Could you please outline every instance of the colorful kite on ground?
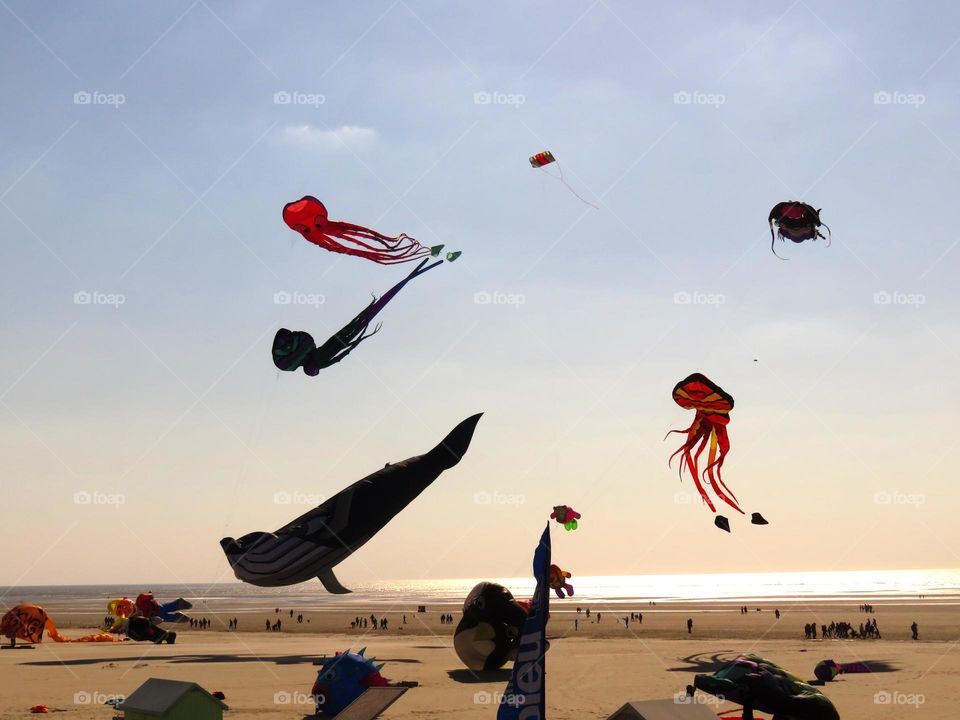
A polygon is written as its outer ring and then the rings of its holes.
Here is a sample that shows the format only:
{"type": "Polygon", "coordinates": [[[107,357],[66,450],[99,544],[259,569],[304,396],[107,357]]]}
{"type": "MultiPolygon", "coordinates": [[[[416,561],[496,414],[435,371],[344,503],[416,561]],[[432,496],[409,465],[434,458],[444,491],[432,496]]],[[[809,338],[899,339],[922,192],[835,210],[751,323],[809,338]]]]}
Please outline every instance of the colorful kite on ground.
{"type": "Polygon", "coordinates": [[[150,591],[139,594],[135,602],[138,614],[145,618],[159,622],[185,622],[190,619],[180,611],[193,608],[192,603],[182,598],[161,605],[154,597],[150,591]]]}
{"type": "Polygon", "coordinates": [[[788,239],[796,243],[801,243],[807,240],[826,239],[829,247],[830,241],[830,228],[820,221],[820,209],[815,209],[811,205],[797,201],[778,202],[769,213],[768,220],[771,236],[771,251],[776,255],[774,245],[776,237],[781,240],[788,239]],[[819,230],[821,226],[827,229],[828,236],[822,235],[819,230]],[[774,232],[775,225],[777,230],[775,236],[774,232]]]}
{"type": "Polygon", "coordinates": [[[563,570],[555,564],[550,564],[549,587],[554,590],[556,594],[559,598],[563,598],[568,595],[572,597],[574,594],[574,587],[565,581],[572,577],[571,573],[563,570]],[[566,591],[566,596],[563,592],[566,591]]]}
{"type": "Polygon", "coordinates": [[[840,664],[831,659],[820,661],[815,667],[814,674],[817,679],[822,682],[828,682],[833,680],[840,674],[860,674],[873,672],[869,666],[863,662],[856,662],[840,664]]]}
{"type": "Polygon", "coordinates": [[[564,526],[567,531],[576,530],[578,526],[577,520],[581,518],[581,514],[577,512],[571,507],[564,505],[553,506],[553,511],[550,516],[553,519],[564,526]]]}
{"type": "Polygon", "coordinates": [[[367,333],[368,326],[378,314],[403,287],[411,280],[442,264],[442,260],[424,267],[429,259],[424,259],[409,275],[390,289],[379,300],[375,297],[371,303],[345,326],[318,348],[310,334],[304,331],[292,331],[282,327],[275,335],[272,349],[273,361],[277,368],[284,371],[294,371],[302,367],[305,374],[312,376],[318,375],[320,370],[339,362],[364,340],[378,332],[380,328],[379,323],[372,332],[367,333]]]}
{"type": "Polygon", "coordinates": [[[454,636],[454,648],[457,655],[468,669],[476,671],[488,671],[500,669],[507,661],[515,659],[522,629],[528,614],[528,605],[517,601],[507,588],[497,583],[481,582],[472,589],[464,601],[462,618],[456,628],[454,636]]]}
{"type": "Polygon", "coordinates": [[[445,471],[457,465],[468,449],[481,413],[460,422],[436,447],[425,454],[394,463],[387,463],[385,467],[351,485],[320,505],[273,533],[253,532],[236,539],[229,537],[222,539],[220,544],[237,578],[251,584],[264,587],[286,586],[318,578],[328,591],[337,594],[350,593],[335,577],[332,569],[367,542],[445,471]]]}
{"type": "Polygon", "coordinates": [[[582,197],[568,184],[564,178],[561,164],[557,162],[555,157],[550,150],[545,150],[530,157],[529,162],[532,168],[537,169],[542,169],[551,164],[556,163],[559,175],[554,175],[544,170],[545,174],[559,181],[576,197],[582,202],[598,210],[596,205],[588,201],[582,197]]]}
{"type": "Polygon", "coordinates": [[[730,446],[726,428],[730,419],[729,414],[734,405],[733,397],[703,375],[695,373],[680,381],[674,388],[672,395],[675,402],[683,408],[695,410],[694,422],[687,429],[670,431],[668,435],[674,433],[687,434],[683,445],[670,456],[670,463],[676,455],[681,454],[680,474],[686,468],[692,477],[697,489],[711,511],[717,512],[713,502],[703,487],[698,463],[701,453],[709,442],[709,453],[706,467],[702,471],[719,498],[738,512],[743,513],[735,497],[724,484],[721,477],[721,469],[730,446]]]}
{"type": "Polygon", "coordinates": [[[325,717],[337,715],[358,698],[370,687],[388,687],[390,682],[379,673],[384,664],[374,665],[375,658],[364,658],[365,647],[357,653],[349,652],[337,652],[333,658],[321,658],[321,666],[311,692],[316,706],[317,714],[325,717]]]}
{"type": "Polygon", "coordinates": [[[744,709],[744,718],[756,711],[767,713],[781,720],[840,720],[840,716],[830,700],[816,689],[777,665],[757,655],[750,654],[738,657],[712,675],[700,674],[695,676],[694,687],[711,695],[742,705],[744,709]]]}
{"type": "Polygon", "coordinates": [[[60,635],[54,622],[40,605],[20,604],[11,609],[0,618],[0,633],[9,639],[11,646],[15,646],[17,639],[32,643],[42,642],[44,631],[55,642],[61,643],[78,642],[119,642],[120,638],[115,637],[105,632],[96,633],[78,638],[69,639],[60,635]]]}
{"type": "Polygon", "coordinates": [[[171,631],[167,631],[159,626],[159,620],[155,619],[153,620],[137,615],[126,621],[125,631],[128,637],[132,640],[140,642],[148,641],[157,644],[165,643],[174,644],[178,633],[171,631]]]}
{"type": "MultiPolygon", "coordinates": [[[[365,258],[381,264],[396,264],[439,255],[444,245],[428,247],[422,245],[415,239],[403,233],[394,237],[384,235],[372,229],[350,223],[329,220],[327,210],[321,201],[312,196],[305,196],[299,200],[286,204],[282,212],[284,222],[292,229],[314,244],[331,251],[365,258]]],[[[460,251],[447,254],[447,260],[451,262],[461,255],[460,251]]]]}

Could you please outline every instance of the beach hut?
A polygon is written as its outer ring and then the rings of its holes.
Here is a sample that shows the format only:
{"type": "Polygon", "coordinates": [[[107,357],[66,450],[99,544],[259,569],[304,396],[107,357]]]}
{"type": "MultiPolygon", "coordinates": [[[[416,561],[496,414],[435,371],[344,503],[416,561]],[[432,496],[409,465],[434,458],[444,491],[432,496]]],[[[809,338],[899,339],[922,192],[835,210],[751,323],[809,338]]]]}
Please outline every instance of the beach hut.
{"type": "Polygon", "coordinates": [[[195,683],[154,678],[150,678],[119,705],[117,709],[122,712],[125,720],[216,720],[223,720],[223,710],[229,709],[225,704],[195,683]]]}
{"type": "Polygon", "coordinates": [[[608,720],[717,720],[716,716],[705,706],[701,704],[682,702],[672,699],[628,702],[609,716],[608,720]]]}

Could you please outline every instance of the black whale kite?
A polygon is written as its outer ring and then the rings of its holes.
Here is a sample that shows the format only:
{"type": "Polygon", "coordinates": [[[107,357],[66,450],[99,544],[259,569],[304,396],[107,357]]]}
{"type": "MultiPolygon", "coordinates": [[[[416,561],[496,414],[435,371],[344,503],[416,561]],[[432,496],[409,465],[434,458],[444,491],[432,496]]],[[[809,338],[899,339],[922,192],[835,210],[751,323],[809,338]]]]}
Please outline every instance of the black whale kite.
{"type": "Polygon", "coordinates": [[[329,593],[340,594],[351,592],[334,577],[333,568],[368,541],[446,470],[456,466],[468,449],[481,412],[461,422],[435,447],[425,454],[391,464],[354,483],[317,507],[273,533],[254,532],[237,539],[225,537],[220,543],[237,578],[250,584],[266,587],[286,586],[318,578],[329,593]]]}

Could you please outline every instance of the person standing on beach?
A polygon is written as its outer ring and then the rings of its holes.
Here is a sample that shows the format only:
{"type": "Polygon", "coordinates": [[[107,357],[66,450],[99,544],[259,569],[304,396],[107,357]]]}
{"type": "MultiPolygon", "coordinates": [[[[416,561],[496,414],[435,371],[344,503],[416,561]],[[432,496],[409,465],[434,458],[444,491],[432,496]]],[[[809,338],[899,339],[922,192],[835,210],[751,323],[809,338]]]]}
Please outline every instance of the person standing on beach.
{"type": "Polygon", "coordinates": [[[577,631],[578,630],[579,620],[578,618],[575,618],[574,622],[575,624],[575,631],[577,631]]]}
{"type": "Polygon", "coordinates": [[[918,625],[916,621],[914,621],[911,626],[912,638],[915,641],[919,639],[918,634],[918,625]]]}
{"type": "Polygon", "coordinates": [[[779,609],[776,609],[775,612],[775,616],[777,620],[779,620],[781,615],[779,609]]]}
{"type": "Polygon", "coordinates": [[[688,634],[692,634],[693,620],[692,618],[688,618],[687,621],[687,626],[688,634]]]}

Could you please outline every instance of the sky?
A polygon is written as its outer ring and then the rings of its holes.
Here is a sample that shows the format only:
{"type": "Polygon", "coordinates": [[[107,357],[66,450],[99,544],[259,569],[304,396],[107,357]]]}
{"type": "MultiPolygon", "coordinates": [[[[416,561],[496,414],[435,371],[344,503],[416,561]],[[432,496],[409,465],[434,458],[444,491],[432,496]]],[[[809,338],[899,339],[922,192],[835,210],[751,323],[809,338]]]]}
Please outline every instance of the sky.
{"type": "Polygon", "coordinates": [[[958,567],[956,393],[960,393],[959,236],[949,220],[960,172],[959,5],[948,2],[551,2],[232,2],[176,0],[155,4],[0,1],[0,321],[0,444],[2,497],[0,585],[231,581],[219,538],[273,530],[385,463],[421,453],[473,412],[485,412],[468,455],[336,572],[342,581],[528,575],[530,552],[554,504],[570,504],[583,514],[578,532],[554,534],[554,559],[576,575],[958,567]],[[382,315],[383,329],[341,363],[311,378],[274,369],[269,344],[279,326],[327,337],[408,271],[328,253],[305,242],[281,222],[282,205],[309,193],[324,200],[330,216],[464,252],[461,258],[409,284],[382,315]],[[760,511],[772,524],[758,528],[731,511],[732,534],[717,530],[691,484],[666,464],[691,416],[671,401],[673,384],[694,371],[706,374],[736,398],[724,478],[747,512],[760,511]],[[793,198],[821,207],[834,241],[771,248],[766,218],[773,204],[793,198]],[[544,148],[553,151],[570,189],[526,161],[544,148]]]}

